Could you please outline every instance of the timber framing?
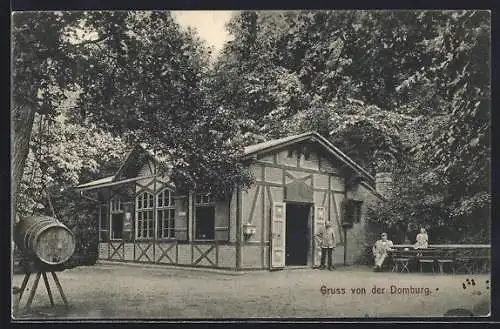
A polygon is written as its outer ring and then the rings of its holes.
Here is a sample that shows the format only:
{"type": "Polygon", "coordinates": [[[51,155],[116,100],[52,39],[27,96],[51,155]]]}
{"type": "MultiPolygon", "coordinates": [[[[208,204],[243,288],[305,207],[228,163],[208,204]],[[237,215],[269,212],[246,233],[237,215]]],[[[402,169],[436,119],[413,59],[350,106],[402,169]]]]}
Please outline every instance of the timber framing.
{"type": "MultiPolygon", "coordinates": [[[[99,217],[99,260],[146,263],[168,265],[236,269],[269,269],[273,267],[273,243],[276,247],[273,221],[279,217],[273,217],[273,207],[281,207],[286,214],[287,204],[309,204],[307,237],[310,241],[307,252],[307,266],[317,266],[318,250],[311,238],[324,219],[334,223],[340,242],[345,244],[342,228],[342,202],[347,199],[350,181],[362,185],[375,196],[381,197],[375,190],[373,177],[315,131],[246,147],[241,161],[255,173],[255,180],[247,191],[236,185],[232,196],[226,200],[212,200],[210,206],[214,207],[213,237],[208,235],[198,235],[196,225],[201,218],[197,209],[209,204],[198,204],[196,191],[190,191],[184,195],[176,195],[174,186],[165,175],[158,174],[159,161],[142,146],[134,147],[115,175],[78,186],[81,191],[102,189],[99,217]],[[130,236],[122,239],[112,239],[112,218],[109,200],[115,196],[125,195],[123,204],[128,203],[127,211],[133,215],[130,236]],[[146,234],[147,238],[139,238],[136,231],[145,228],[138,225],[138,197],[145,192],[151,194],[154,200],[151,208],[146,208],[141,211],[152,211],[152,223],[147,225],[147,230],[152,227],[153,231],[146,234]],[[170,190],[175,205],[168,209],[175,211],[167,219],[174,218],[173,227],[168,226],[169,238],[161,238],[157,229],[167,227],[159,212],[168,208],[157,205],[159,195],[166,189],[170,190]],[[131,189],[130,193],[121,193],[124,188],[131,189]],[[211,237],[207,240],[195,239],[198,237],[211,237]],[[107,233],[105,239],[101,233],[107,233]]],[[[141,219],[142,223],[149,222],[148,217],[141,219]]],[[[286,222],[287,218],[280,217],[286,222]]]]}

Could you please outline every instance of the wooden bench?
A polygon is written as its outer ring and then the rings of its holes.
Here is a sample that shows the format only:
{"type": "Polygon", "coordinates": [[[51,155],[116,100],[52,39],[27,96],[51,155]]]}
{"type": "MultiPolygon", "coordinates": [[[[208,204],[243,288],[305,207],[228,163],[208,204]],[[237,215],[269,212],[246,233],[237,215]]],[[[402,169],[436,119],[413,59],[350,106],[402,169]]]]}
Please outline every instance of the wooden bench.
{"type": "Polygon", "coordinates": [[[416,257],[419,264],[420,270],[420,272],[423,272],[424,266],[424,264],[430,264],[433,274],[435,270],[437,264],[437,260],[436,258],[438,250],[431,248],[426,248],[424,249],[417,249],[416,252],[416,257]]]}
{"type": "Polygon", "coordinates": [[[393,272],[410,272],[409,267],[408,267],[411,260],[414,256],[412,252],[408,251],[404,251],[396,250],[391,253],[392,271],[393,272]]]}
{"type": "Polygon", "coordinates": [[[485,272],[488,270],[488,266],[492,259],[488,256],[484,256],[478,255],[480,256],[458,256],[456,260],[457,263],[457,267],[456,271],[465,273],[470,274],[481,272],[485,272]]]}
{"type": "Polygon", "coordinates": [[[449,269],[454,273],[455,273],[455,267],[456,259],[455,261],[456,250],[452,249],[448,250],[442,249],[440,249],[436,251],[435,255],[436,261],[439,267],[439,271],[440,273],[444,273],[444,268],[445,264],[448,264],[449,269]]]}

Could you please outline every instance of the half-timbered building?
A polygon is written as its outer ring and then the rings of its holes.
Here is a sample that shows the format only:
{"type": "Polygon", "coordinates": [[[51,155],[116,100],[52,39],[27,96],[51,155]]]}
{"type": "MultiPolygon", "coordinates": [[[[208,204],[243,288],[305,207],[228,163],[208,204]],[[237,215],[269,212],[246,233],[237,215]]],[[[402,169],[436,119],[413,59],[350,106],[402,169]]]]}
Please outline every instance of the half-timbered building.
{"type": "Polygon", "coordinates": [[[94,192],[94,196],[99,202],[99,259],[115,261],[151,263],[170,265],[210,267],[232,269],[276,269],[292,266],[306,266],[313,267],[319,265],[319,250],[314,241],[313,235],[326,220],[331,221],[336,232],[338,245],[334,254],[334,262],[353,261],[362,251],[364,214],[367,203],[380,197],[375,188],[375,178],[319,134],[310,132],[245,147],[241,161],[248,165],[254,177],[254,183],[246,191],[237,187],[230,198],[226,200],[215,199],[210,195],[202,195],[193,191],[185,195],[177,194],[167,175],[157,175],[155,168],[159,161],[143,147],[138,146],[133,149],[117,172],[112,176],[78,186],[82,193],[94,192]]]}

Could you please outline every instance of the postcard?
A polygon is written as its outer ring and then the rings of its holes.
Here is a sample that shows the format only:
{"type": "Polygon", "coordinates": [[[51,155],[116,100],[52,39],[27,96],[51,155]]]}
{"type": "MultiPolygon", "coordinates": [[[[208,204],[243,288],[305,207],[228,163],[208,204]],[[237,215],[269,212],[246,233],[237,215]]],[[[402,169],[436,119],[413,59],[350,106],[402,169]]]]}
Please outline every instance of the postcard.
{"type": "Polygon", "coordinates": [[[371,318],[490,317],[491,300],[490,184],[491,14],[488,10],[403,10],[147,11],[18,11],[12,13],[12,105],[11,109],[12,209],[12,321],[138,321],[323,320],[371,318]]]}

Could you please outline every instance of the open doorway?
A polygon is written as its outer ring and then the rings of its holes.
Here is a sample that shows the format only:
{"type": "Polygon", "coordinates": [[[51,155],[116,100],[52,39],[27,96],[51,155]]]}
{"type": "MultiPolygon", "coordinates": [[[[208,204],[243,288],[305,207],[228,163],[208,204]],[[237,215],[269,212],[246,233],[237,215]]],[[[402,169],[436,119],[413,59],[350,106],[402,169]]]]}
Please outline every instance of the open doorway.
{"type": "Polygon", "coordinates": [[[293,203],[286,203],[286,243],[285,252],[286,256],[285,261],[285,266],[299,266],[308,265],[308,257],[310,249],[310,213],[311,205],[309,204],[293,203]]]}

